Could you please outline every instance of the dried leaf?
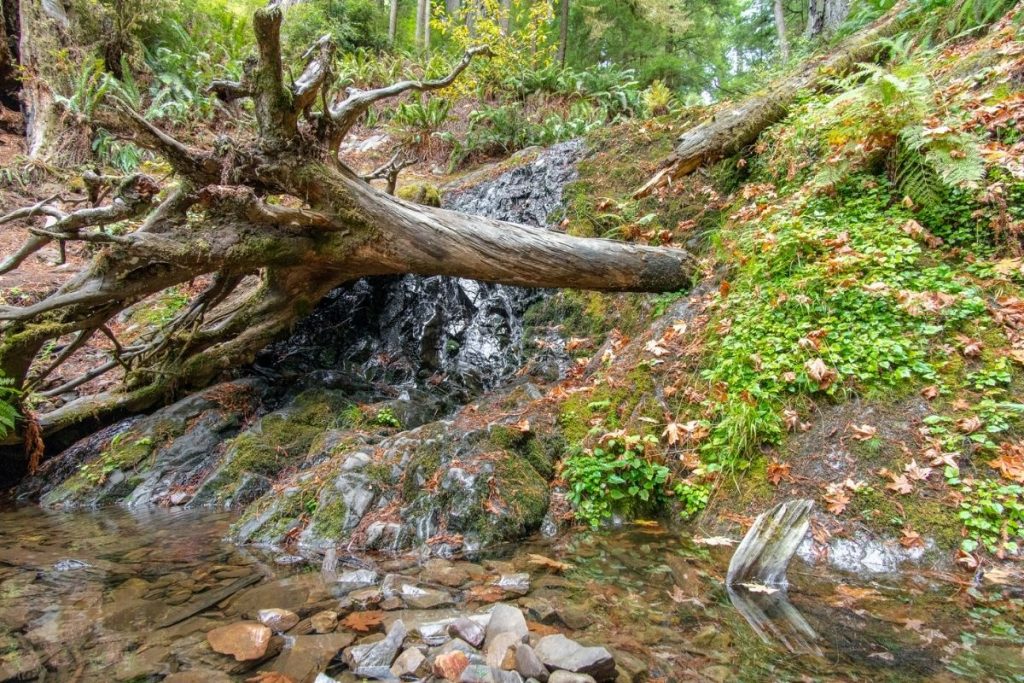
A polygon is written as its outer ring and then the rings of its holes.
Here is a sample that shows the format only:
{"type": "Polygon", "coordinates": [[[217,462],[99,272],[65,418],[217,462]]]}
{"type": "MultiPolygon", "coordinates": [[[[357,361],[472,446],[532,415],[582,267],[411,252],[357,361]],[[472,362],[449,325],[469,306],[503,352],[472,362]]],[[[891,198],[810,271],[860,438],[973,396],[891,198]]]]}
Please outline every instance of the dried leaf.
{"type": "Polygon", "coordinates": [[[920,393],[925,399],[930,400],[936,398],[939,394],[939,387],[935,385],[931,385],[922,389],[920,393]]]}
{"type": "Polygon", "coordinates": [[[956,428],[962,433],[967,434],[971,434],[977,431],[982,427],[983,423],[979,417],[975,415],[975,416],[966,417],[961,419],[956,422],[956,428]]]}
{"type": "Polygon", "coordinates": [[[1019,483],[1024,483],[1024,445],[1017,443],[1005,443],[1001,445],[999,455],[987,463],[992,467],[998,471],[1003,478],[1019,483]]]}
{"type": "Polygon", "coordinates": [[[860,441],[867,441],[875,436],[877,432],[877,428],[869,424],[857,425],[851,424],[850,429],[853,433],[853,439],[860,441]]]}
{"type": "Polygon", "coordinates": [[[383,611],[379,610],[367,610],[369,611],[353,612],[344,618],[339,624],[347,629],[365,633],[375,630],[382,624],[385,616],[383,611]]]}
{"type": "Polygon", "coordinates": [[[827,504],[826,509],[834,515],[842,514],[852,499],[846,492],[841,484],[828,484],[824,498],[827,504]]]}
{"type": "Polygon", "coordinates": [[[926,481],[933,471],[931,467],[920,467],[916,462],[916,458],[904,467],[904,470],[909,478],[913,480],[922,481],[926,481]]]}
{"type": "Polygon", "coordinates": [[[820,358],[815,358],[806,362],[804,367],[810,378],[818,383],[819,389],[826,390],[833,384],[837,377],[836,371],[830,367],[820,358]]]}
{"type": "Polygon", "coordinates": [[[768,479],[773,485],[778,486],[781,481],[793,481],[790,473],[791,467],[789,463],[781,463],[773,459],[768,465],[766,474],[768,479]]]}
{"type": "Polygon", "coordinates": [[[651,353],[656,357],[660,357],[669,353],[668,349],[660,345],[658,341],[654,340],[650,340],[645,345],[645,350],[651,353]]]}
{"type": "Polygon", "coordinates": [[[905,527],[902,531],[900,542],[903,547],[908,549],[924,547],[924,541],[920,534],[914,531],[909,527],[905,527]]]}
{"type": "Polygon", "coordinates": [[[907,475],[894,475],[892,478],[892,483],[888,484],[886,488],[902,495],[910,494],[914,489],[913,485],[908,479],[907,475]]]}

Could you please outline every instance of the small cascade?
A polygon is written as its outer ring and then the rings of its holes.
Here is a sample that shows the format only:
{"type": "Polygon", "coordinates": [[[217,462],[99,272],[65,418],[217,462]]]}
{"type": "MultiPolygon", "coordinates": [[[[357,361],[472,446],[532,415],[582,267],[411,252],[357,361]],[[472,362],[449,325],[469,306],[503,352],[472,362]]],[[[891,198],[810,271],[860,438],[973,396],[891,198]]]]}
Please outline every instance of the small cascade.
{"type": "MultiPolygon", "coordinates": [[[[446,397],[453,406],[493,388],[519,368],[523,338],[523,313],[544,294],[538,291],[447,277],[407,276],[365,278],[333,291],[287,340],[271,347],[259,360],[260,365],[288,377],[302,377],[339,388],[389,392],[420,388],[446,397]]],[[[538,226],[546,226],[552,213],[561,206],[563,186],[576,177],[575,164],[585,151],[580,141],[566,142],[539,153],[532,162],[465,189],[456,189],[445,193],[445,207],[472,214],[538,226]]]]}

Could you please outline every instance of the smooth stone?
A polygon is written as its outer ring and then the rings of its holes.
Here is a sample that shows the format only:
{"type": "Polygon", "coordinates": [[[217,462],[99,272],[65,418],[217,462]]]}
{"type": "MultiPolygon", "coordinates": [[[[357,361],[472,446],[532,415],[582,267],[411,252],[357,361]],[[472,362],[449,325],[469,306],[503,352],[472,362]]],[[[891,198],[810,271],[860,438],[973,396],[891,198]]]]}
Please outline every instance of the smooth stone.
{"type": "Polygon", "coordinates": [[[591,614],[582,608],[573,606],[564,606],[556,609],[556,613],[559,620],[566,626],[574,630],[580,630],[589,627],[593,622],[593,618],[591,614]]]}
{"type": "Polygon", "coordinates": [[[379,641],[350,647],[344,652],[344,659],[351,669],[358,671],[365,668],[382,667],[391,667],[407,634],[406,628],[402,620],[397,620],[390,627],[385,638],[379,641]]]}
{"type": "Polygon", "coordinates": [[[518,599],[519,606],[525,610],[527,615],[534,621],[545,624],[549,624],[556,618],[556,611],[549,601],[544,599],[530,596],[518,599]]]}
{"type": "Polygon", "coordinates": [[[452,588],[460,587],[469,581],[471,577],[466,569],[456,566],[449,561],[441,559],[431,559],[425,564],[419,578],[423,581],[439,584],[452,588]]]}
{"type": "Polygon", "coordinates": [[[337,626],[338,622],[338,615],[335,611],[326,610],[317,613],[310,617],[310,621],[313,631],[317,634],[323,634],[333,632],[337,626]]]}
{"type": "Polygon", "coordinates": [[[549,672],[536,654],[532,647],[526,644],[519,644],[515,650],[515,667],[516,671],[526,678],[531,678],[535,679],[541,683],[547,682],[549,678],[549,672]]]}
{"type": "Polygon", "coordinates": [[[234,656],[237,661],[247,661],[259,659],[265,655],[272,633],[268,627],[260,623],[254,622],[240,622],[214,629],[207,633],[207,640],[214,651],[222,654],[234,656]]]}
{"type": "Polygon", "coordinates": [[[269,669],[289,677],[296,683],[312,683],[318,674],[323,671],[338,652],[351,644],[354,639],[353,634],[336,632],[329,634],[296,636],[290,639],[291,647],[280,654],[269,669]]]}
{"type": "Polygon", "coordinates": [[[470,664],[468,656],[464,653],[457,650],[438,655],[434,660],[432,666],[432,671],[434,675],[446,680],[458,680],[462,673],[470,664]]]}
{"type": "Polygon", "coordinates": [[[534,648],[537,656],[546,667],[553,670],[564,670],[576,673],[589,674],[599,681],[610,681],[616,678],[615,660],[609,651],[603,647],[586,647],[560,634],[542,637],[534,648]]]}
{"type": "Polygon", "coordinates": [[[336,583],[363,587],[372,585],[376,583],[379,577],[378,573],[372,570],[363,569],[345,572],[337,576],[336,583]]]}
{"type": "Polygon", "coordinates": [[[495,637],[488,640],[486,651],[486,660],[488,665],[495,668],[504,669],[509,669],[514,668],[514,659],[506,660],[509,654],[517,644],[522,644],[520,636],[514,632],[505,632],[496,635],[495,637]]]}
{"type": "Polygon", "coordinates": [[[229,675],[222,671],[211,669],[190,669],[190,670],[173,673],[163,679],[163,683],[231,683],[232,679],[229,675]]]}
{"type": "Polygon", "coordinates": [[[524,642],[528,640],[529,631],[526,620],[521,611],[517,607],[504,603],[500,603],[495,605],[491,612],[491,617],[486,628],[486,641],[489,642],[499,634],[509,632],[514,633],[524,642]]]}
{"type": "Polygon", "coordinates": [[[547,683],[596,683],[596,679],[590,675],[570,672],[563,670],[559,670],[550,674],[547,683]]]}
{"type": "Polygon", "coordinates": [[[425,661],[426,657],[419,648],[411,647],[401,653],[390,668],[391,672],[396,676],[400,677],[404,675],[413,675],[425,661]]]}
{"type": "Polygon", "coordinates": [[[507,592],[519,595],[524,595],[530,591],[531,582],[529,573],[516,573],[512,574],[503,574],[492,584],[507,592]]]}
{"type": "Polygon", "coordinates": [[[469,665],[462,673],[461,677],[458,679],[459,683],[523,683],[523,679],[518,672],[510,671],[505,671],[484,665],[469,665]]]}
{"type": "Polygon", "coordinates": [[[430,609],[455,604],[451,595],[443,591],[434,589],[427,589],[409,584],[403,584],[399,594],[404,603],[414,609],[430,609]]]}
{"type": "Polygon", "coordinates": [[[297,614],[289,610],[278,608],[272,608],[258,611],[257,614],[257,620],[277,633],[282,633],[287,631],[296,626],[300,620],[297,614]]]}
{"type": "Polygon", "coordinates": [[[462,617],[448,625],[447,633],[453,637],[461,638],[475,648],[479,648],[483,645],[486,633],[483,627],[479,624],[471,619],[462,617]]]}

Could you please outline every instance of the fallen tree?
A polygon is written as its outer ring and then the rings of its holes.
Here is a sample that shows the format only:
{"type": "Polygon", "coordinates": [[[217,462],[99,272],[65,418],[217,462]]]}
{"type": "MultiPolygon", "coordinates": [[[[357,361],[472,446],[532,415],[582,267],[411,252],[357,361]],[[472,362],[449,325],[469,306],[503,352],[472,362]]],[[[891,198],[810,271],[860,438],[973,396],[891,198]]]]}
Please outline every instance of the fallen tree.
{"type": "Polygon", "coordinates": [[[879,43],[881,39],[895,35],[905,26],[907,3],[903,0],[877,21],[849,37],[823,56],[808,61],[793,73],[776,82],[768,89],[737,104],[719,109],[710,117],[681,135],[673,151],[662,163],[657,173],[634,193],[634,198],[641,198],[681,177],[686,176],[704,165],[735,154],[754,142],[763,130],[784,118],[799,92],[819,90],[832,79],[848,72],[858,63],[871,60],[884,49],[879,43]]]}
{"type": "MultiPolygon", "coordinates": [[[[471,49],[447,77],[434,81],[404,81],[381,89],[334,94],[331,73],[334,45],[323,39],[307,52],[302,73],[290,86],[284,82],[280,42],[281,10],[271,5],[253,16],[258,52],[240,83],[214,83],[214,92],[225,99],[252,98],[258,128],[250,140],[219,140],[215,150],[196,149],[163,132],[123,103],[112,102],[104,126],[131,132],[134,142],[164,157],[175,172],[176,185],[164,188],[147,175],[136,175],[117,182],[108,205],[66,212],[56,208],[57,197],[0,217],[0,223],[42,216],[46,225],[33,225],[24,246],[0,265],[0,272],[9,272],[52,240],[92,242],[100,249],[90,264],[49,296],[29,306],[0,306],[0,371],[23,389],[43,389],[46,376],[97,333],[115,341],[110,361],[63,385],[44,390],[42,395],[58,395],[117,367],[125,369],[124,383],[115,391],[84,396],[37,417],[44,435],[79,424],[152,407],[250,361],[256,352],[286,331],[335,286],[363,276],[408,273],[457,276],[530,287],[563,287],[626,291],[674,291],[688,286],[695,263],[685,250],[630,245],[607,240],[577,238],[556,232],[410,204],[376,189],[338,159],[340,143],[370,106],[410,91],[436,90],[451,84],[486,48],[471,49]],[[107,322],[122,311],[151,295],[206,275],[210,284],[164,326],[124,345],[114,339],[107,322]],[[66,343],[57,359],[40,359],[40,348],[55,338],[66,343]],[[101,229],[115,222],[135,227],[130,231],[101,229]],[[257,287],[242,286],[256,274],[260,279],[257,287]]],[[[388,168],[374,175],[392,181],[388,168]]]]}

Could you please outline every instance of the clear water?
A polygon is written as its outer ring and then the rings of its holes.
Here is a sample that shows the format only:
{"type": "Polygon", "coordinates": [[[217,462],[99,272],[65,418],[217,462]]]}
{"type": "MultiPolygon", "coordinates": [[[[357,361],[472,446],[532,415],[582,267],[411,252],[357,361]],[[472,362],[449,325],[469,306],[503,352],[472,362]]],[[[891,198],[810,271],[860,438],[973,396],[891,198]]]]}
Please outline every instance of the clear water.
{"type": "MultiPolygon", "coordinates": [[[[466,611],[483,609],[481,587],[503,572],[529,571],[532,589],[522,602],[539,601],[554,605],[564,617],[553,625],[581,642],[606,645],[629,657],[633,669],[647,668],[651,680],[792,681],[1024,680],[1024,626],[1020,614],[1024,589],[1016,580],[973,584],[970,574],[908,573],[886,579],[845,576],[793,562],[789,593],[731,595],[722,584],[731,549],[699,546],[677,531],[641,526],[611,532],[573,534],[554,541],[540,539],[502,550],[476,564],[454,563],[472,569],[476,580],[453,591],[466,611]],[[559,573],[536,563],[534,553],[572,565],[559,573]]],[[[234,661],[209,651],[203,633],[216,626],[237,621],[242,607],[224,600],[167,629],[159,626],[212,593],[258,578],[259,584],[236,591],[233,600],[259,595],[258,586],[274,580],[289,588],[279,594],[299,614],[331,604],[330,590],[306,590],[323,580],[315,566],[279,563],[286,551],[252,551],[222,542],[232,517],[207,512],[108,509],[94,512],[59,513],[23,508],[0,512],[0,681],[21,674],[26,681],[45,667],[45,681],[159,680],[170,671],[200,667],[230,669],[234,661]]],[[[343,557],[343,566],[377,565],[381,572],[396,571],[415,577],[421,565],[410,558],[343,557]]],[[[241,681],[253,674],[237,673],[230,678],[241,681]]]]}

